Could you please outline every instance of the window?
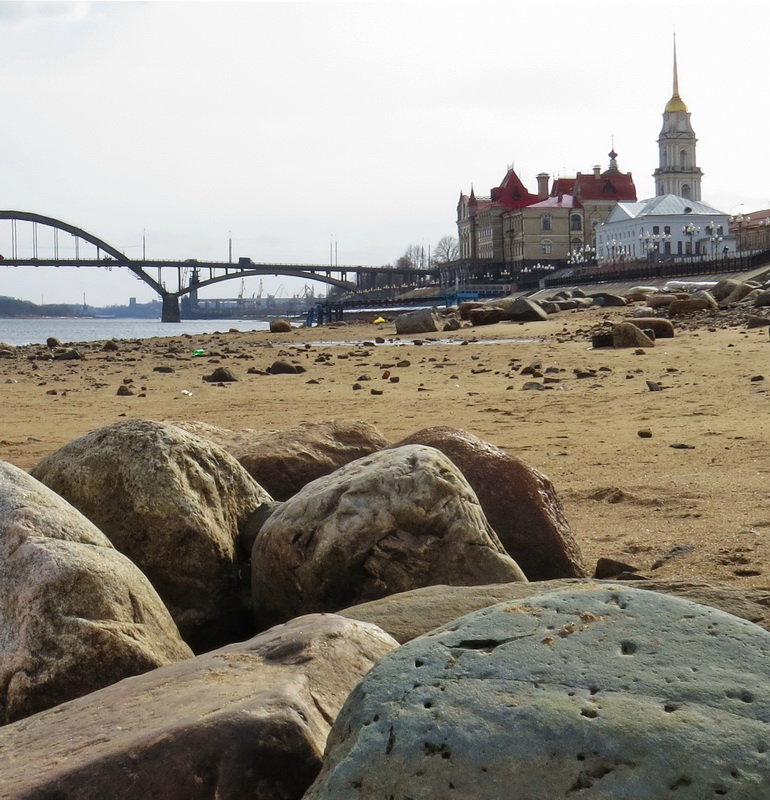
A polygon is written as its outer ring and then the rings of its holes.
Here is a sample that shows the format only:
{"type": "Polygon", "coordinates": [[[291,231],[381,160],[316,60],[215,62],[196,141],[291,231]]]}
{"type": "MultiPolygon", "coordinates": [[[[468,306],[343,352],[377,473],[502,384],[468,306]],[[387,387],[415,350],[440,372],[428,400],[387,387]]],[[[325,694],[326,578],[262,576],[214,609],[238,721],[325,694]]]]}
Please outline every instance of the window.
{"type": "Polygon", "coordinates": [[[665,227],[664,225],[664,234],[669,235],[671,234],[671,230],[670,226],[666,225],[665,227]]]}
{"type": "Polygon", "coordinates": [[[578,231],[582,230],[582,220],[580,214],[572,214],[570,220],[570,226],[572,231],[578,231]]]}
{"type": "MultiPolygon", "coordinates": [[[[683,184],[682,186],[681,193],[682,191],[682,196],[686,198],[690,198],[691,194],[690,186],[687,184],[683,184]]],[[[684,212],[687,213],[687,211],[684,212]]]]}
{"type": "Polygon", "coordinates": [[[682,242],[681,240],[677,242],[677,254],[681,255],[682,253],[682,242]]]}
{"type": "Polygon", "coordinates": [[[545,214],[541,216],[541,231],[548,231],[552,230],[552,220],[550,214],[545,214]]]}
{"type": "Polygon", "coordinates": [[[658,234],[660,233],[660,229],[659,226],[653,226],[652,232],[654,233],[652,234],[658,234]]]}
{"type": "Polygon", "coordinates": [[[541,250],[544,255],[550,255],[552,251],[552,241],[549,239],[542,239],[540,245],[541,243],[541,250]]]}
{"type": "Polygon", "coordinates": [[[680,152],[680,169],[687,169],[687,151],[683,149],[680,152]]]}
{"type": "Polygon", "coordinates": [[[671,242],[667,240],[664,244],[664,250],[665,254],[671,254],[671,242]]]}

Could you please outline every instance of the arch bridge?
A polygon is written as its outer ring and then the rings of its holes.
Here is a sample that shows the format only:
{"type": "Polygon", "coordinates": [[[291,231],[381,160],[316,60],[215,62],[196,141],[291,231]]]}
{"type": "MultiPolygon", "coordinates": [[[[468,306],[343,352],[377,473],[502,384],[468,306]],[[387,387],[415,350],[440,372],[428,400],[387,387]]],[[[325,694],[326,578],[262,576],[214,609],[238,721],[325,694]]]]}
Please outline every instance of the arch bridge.
{"type": "Polygon", "coordinates": [[[10,221],[10,252],[1,257],[0,266],[29,267],[62,267],[119,268],[128,269],[138,279],[150,286],[162,298],[162,322],[180,322],[179,300],[183,296],[220,282],[254,276],[279,275],[324,283],[351,292],[362,292],[387,280],[390,285],[397,283],[405,289],[422,285],[437,277],[439,272],[431,269],[421,270],[377,266],[261,263],[244,256],[235,261],[163,260],[127,257],[125,253],[98,237],[80,228],[52,217],[30,212],[0,211],[0,220],[10,221]],[[175,273],[176,289],[169,289],[165,278],[170,272],[172,281],[175,273]],[[61,241],[60,233],[71,236],[61,241]],[[29,224],[21,230],[19,223],[29,224]]]}

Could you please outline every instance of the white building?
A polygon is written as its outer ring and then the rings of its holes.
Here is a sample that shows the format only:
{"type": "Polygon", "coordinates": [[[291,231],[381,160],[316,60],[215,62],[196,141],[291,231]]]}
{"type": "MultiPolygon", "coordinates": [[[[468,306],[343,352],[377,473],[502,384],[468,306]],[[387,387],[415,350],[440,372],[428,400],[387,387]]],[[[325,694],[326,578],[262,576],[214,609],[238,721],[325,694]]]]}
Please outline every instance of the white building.
{"type": "Polygon", "coordinates": [[[664,260],[680,257],[694,257],[715,258],[735,253],[736,243],[729,231],[729,215],[701,202],[673,194],[667,194],[643,201],[619,203],[604,223],[597,228],[597,258],[600,263],[614,263],[623,261],[664,260]]]}

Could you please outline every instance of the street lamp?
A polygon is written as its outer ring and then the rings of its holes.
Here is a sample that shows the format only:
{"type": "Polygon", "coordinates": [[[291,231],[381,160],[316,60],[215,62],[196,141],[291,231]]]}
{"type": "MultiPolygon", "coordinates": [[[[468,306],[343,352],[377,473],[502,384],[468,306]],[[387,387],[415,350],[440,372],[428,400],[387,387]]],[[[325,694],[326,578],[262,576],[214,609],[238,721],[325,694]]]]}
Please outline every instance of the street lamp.
{"type": "Polygon", "coordinates": [[[721,234],[721,227],[712,222],[704,227],[705,232],[709,235],[709,239],[711,246],[712,259],[715,259],[718,251],[719,253],[719,246],[723,241],[723,237],[721,234]]]}
{"type": "Polygon", "coordinates": [[[694,256],[693,241],[693,237],[700,232],[700,227],[694,225],[691,223],[682,227],[682,233],[688,236],[690,240],[689,245],[689,252],[692,261],[694,256]]]}
{"type": "Polygon", "coordinates": [[[661,243],[669,242],[671,239],[671,234],[652,234],[648,232],[642,232],[639,236],[640,242],[645,248],[647,252],[647,260],[658,262],[661,256],[661,243]]]}

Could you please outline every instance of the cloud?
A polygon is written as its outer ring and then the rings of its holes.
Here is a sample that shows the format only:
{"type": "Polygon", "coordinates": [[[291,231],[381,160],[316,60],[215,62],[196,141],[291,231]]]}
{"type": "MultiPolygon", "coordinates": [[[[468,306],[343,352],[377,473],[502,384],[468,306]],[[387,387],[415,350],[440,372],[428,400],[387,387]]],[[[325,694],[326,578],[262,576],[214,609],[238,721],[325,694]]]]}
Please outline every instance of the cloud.
{"type": "Polygon", "coordinates": [[[0,24],[17,24],[44,23],[54,21],[81,19],[87,15],[92,4],[84,0],[0,0],[0,24]]]}

